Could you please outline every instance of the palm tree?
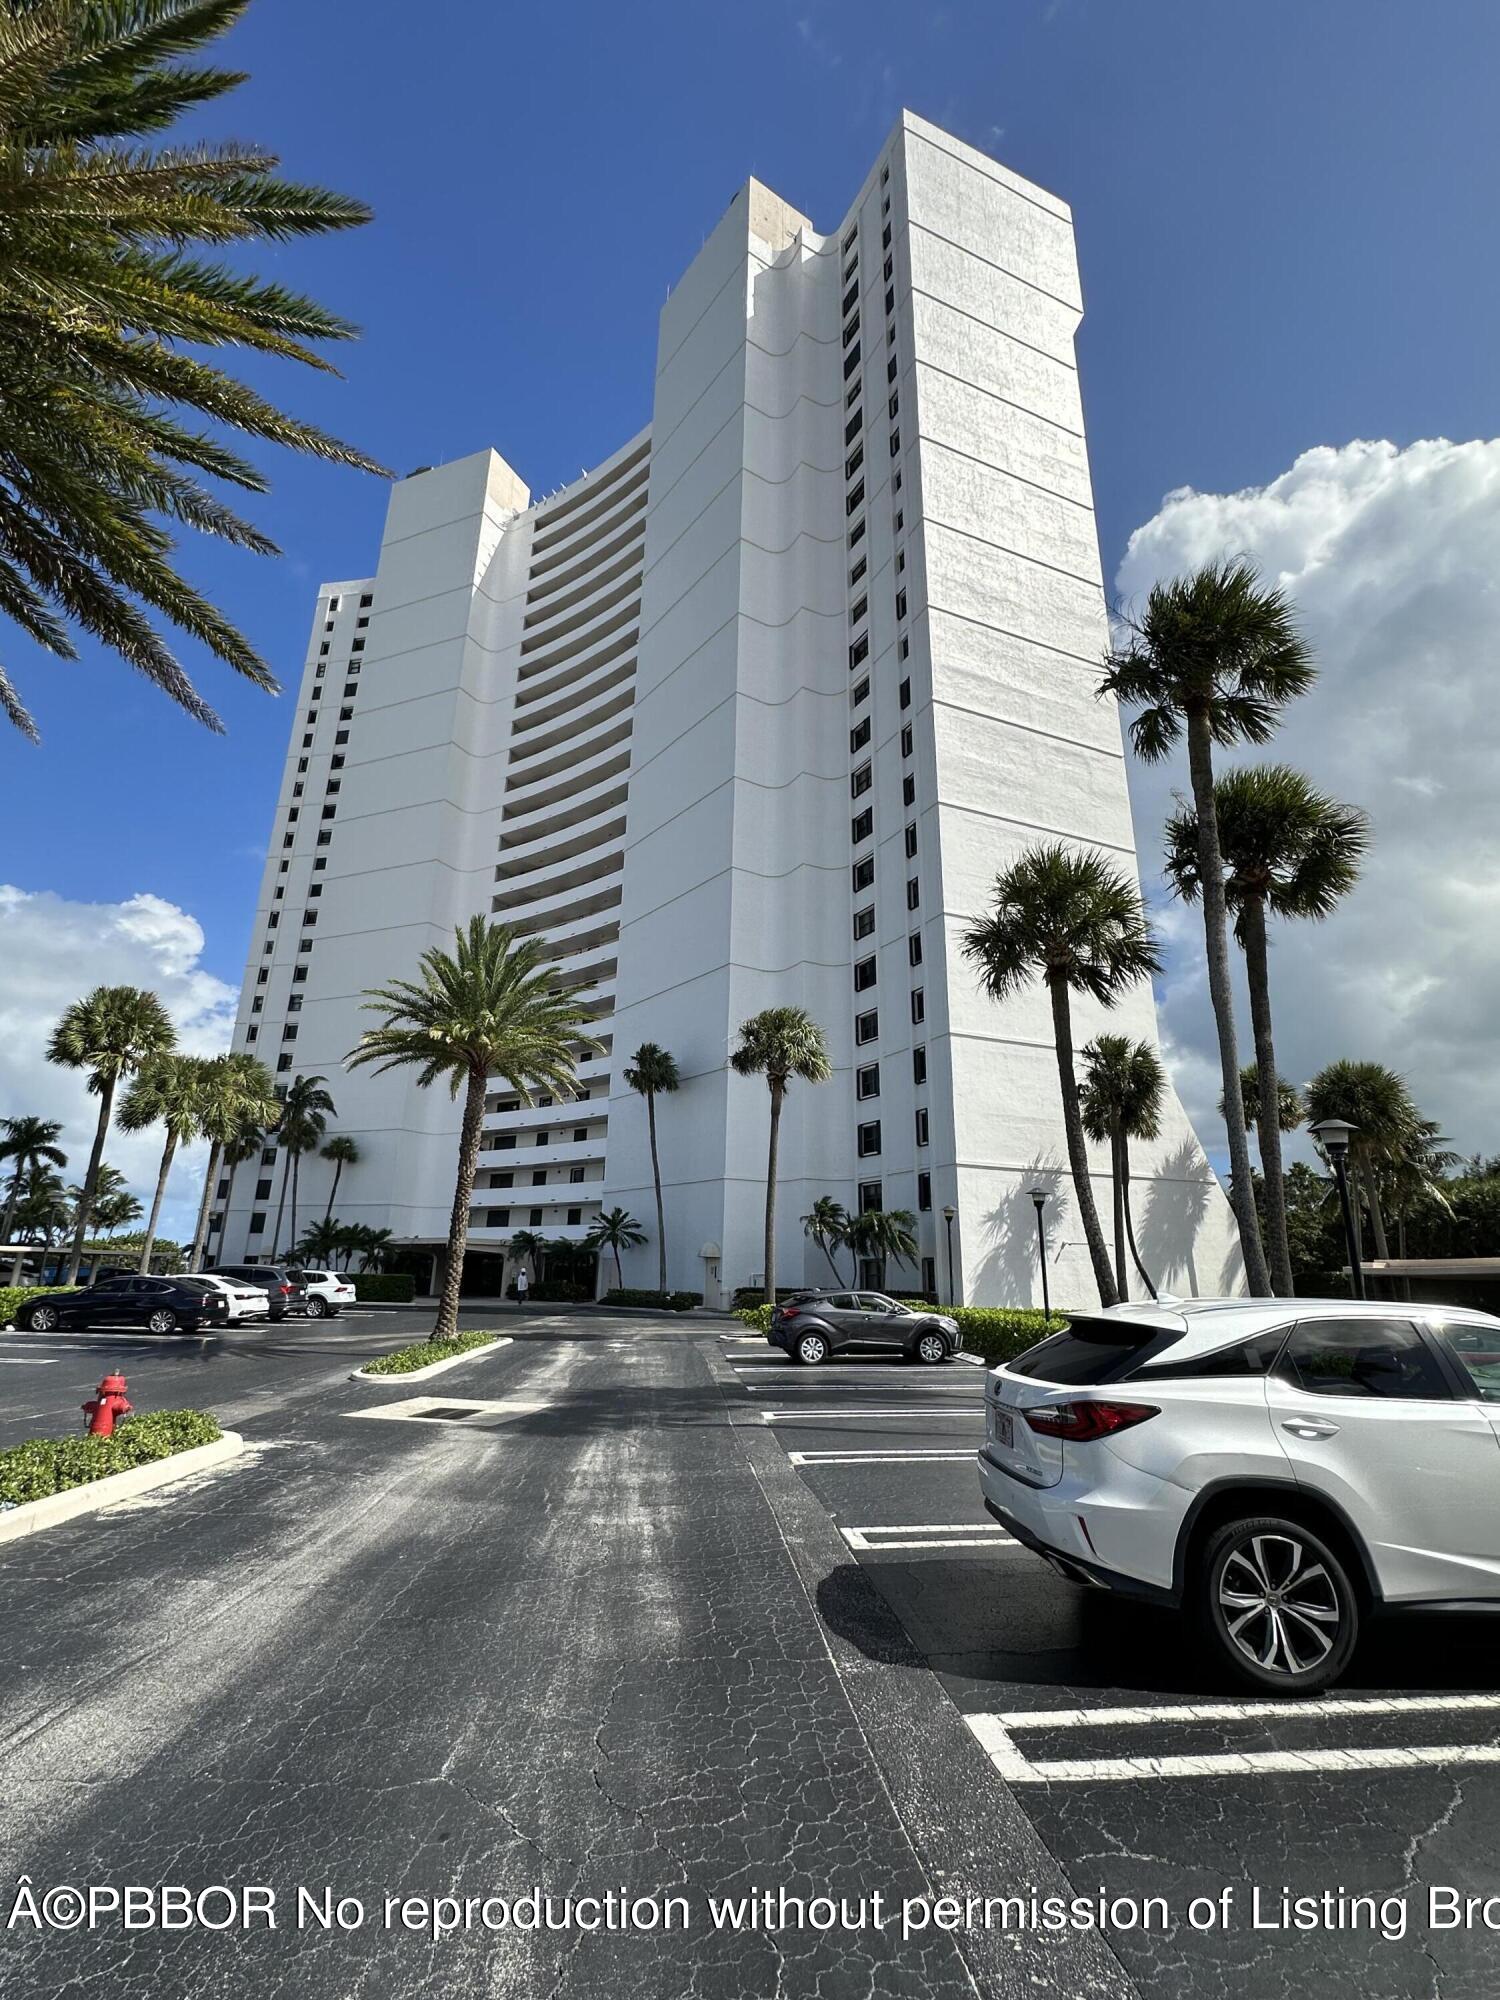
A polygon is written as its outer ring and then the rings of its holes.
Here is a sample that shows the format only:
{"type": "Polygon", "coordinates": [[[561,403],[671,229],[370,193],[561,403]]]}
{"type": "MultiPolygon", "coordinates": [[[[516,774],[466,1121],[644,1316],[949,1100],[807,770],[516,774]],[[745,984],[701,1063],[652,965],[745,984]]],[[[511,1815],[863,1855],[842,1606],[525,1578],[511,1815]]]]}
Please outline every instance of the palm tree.
{"type": "MultiPolygon", "coordinates": [[[[1279,1132],[1284,1135],[1295,1130],[1302,1124],[1305,1114],[1301,1096],[1295,1085],[1278,1076],[1275,1087],[1276,1121],[1279,1132]]],[[[1258,1063],[1252,1062],[1242,1066],[1240,1073],[1241,1095],[1247,1128],[1258,1131],[1263,1111],[1258,1063]]],[[[1222,1095],[1218,1109],[1223,1116],[1222,1095]]]]}
{"type": "Polygon", "coordinates": [[[222,1144],[219,1150],[220,1166],[227,1173],[222,1206],[218,1213],[219,1256],[223,1250],[223,1233],[232,1204],[235,1181],[240,1167],[256,1158],[262,1151],[266,1134],[256,1125],[250,1124],[242,1127],[238,1134],[222,1144]]]}
{"type": "MultiPolygon", "coordinates": [[[[33,1243],[41,1236],[45,1252],[50,1252],[53,1236],[67,1229],[72,1219],[73,1210],[60,1175],[49,1166],[41,1165],[29,1173],[14,1220],[14,1226],[23,1239],[33,1243]]],[[[23,1259],[17,1259],[11,1273],[11,1283],[18,1283],[23,1259]]]]}
{"type": "Polygon", "coordinates": [[[675,1056],[652,1042],[645,1042],[637,1049],[631,1064],[623,1070],[623,1079],[627,1087],[643,1096],[647,1105],[649,1139],[658,1227],[658,1289],[664,1294],[667,1288],[667,1257],[661,1177],[658,1155],[655,1107],[656,1095],[676,1092],[682,1083],[675,1056]]]}
{"type": "Polygon", "coordinates": [[[517,1264],[524,1262],[529,1264],[531,1279],[539,1281],[546,1248],[546,1240],[540,1234],[524,1229],[515,1231],[509,1242],[509,1254],[517,1264]]]}
{"type": "Polygon", "coordinates": [[[94,1225],[108,1237],[140,1219],[144,1212],[141,1203],[122,1182],[121,1186],[106,1193],[96,1192],[93,1211],[94,1225]]]}
{"type": "Polygon", "coordinates": [[[780,1115],[790,1081],[795,1077],[814,1084],[829,1080],[832,1072],[823,1031],[803,1007],[778,1005],[764,1010],[741,1024],[739,1045],[729,1057],[733,1071],[742,1076],[764,1075],[771,1098],[764,1231],[764,1296],[767,1303],[775,1305],[775,1217],[780,1115]]]}
{"type": "Polygon", "coordinates": [[[1269,1295],[1271,1284],[1256,1211],[1246,1128],[1238,1088],[1239,1062],[1230,979],[1225,886],[1214,789],[1213,749],[1236,741],[1265,742],[1273,733],[1284,705],[1310,688],[1316,672],[1283,591],[1263,588],[1251,562],[1211,562],[1190,575],[1152,586],[1142,618],[1125,621],[1129,636],[1107,655],[1100,691],[1142,708],[1129,727],[1135,752],[1146,762],[1161,761],[1186,734],[1198,853],[1198,887],[1202,900],[1209,986],[1216,1022],[1230,1166],[1230,1199],[1236,1216],[1249,1288],[1254,1295],[1269,1295]]]}
{"type": "Polygon", "coordinates": [[[1136,885],[1097,851],[1073,851],[1059,843],[1033,846],[995,880],[992,911],[970,924],[963,934],[963,952],[979,970],[981,988],[995,1001],[1007,1000],[1040,976],[1048,989],[1069,1161],[1087,1246],[1102,1304],[1116,1304],[1116,1289],[1094,1199],[1073,1054],[1070,995],[1080,991],[1110,1009],[1130,986],[1162,969],[1157,947],[1136,885]]]}
{"type": "Polygon", "coordinates": [[[1080,1106],[1086,1135],[1092,1140],[1110,1144],[1113,1186],[1115,1276],[1121,1303],[1129,1298],[1124,1249],[1128,1240],[1131,1256],[1153,1300],[1157,1295],[1155,1285],[1142,1263],[1135,1242],[1129,1195],[1130,1179],[1129,1146],[1131,1139],[1152,1140],[1159,1136],[1161,1104],[1166,1085],[1165,1072],[1155,1049],[1148,1043],[1112,1033],[1096,1037],[1083,1047],[1084,1076],[1080,1086],[1080,1106]]]}
{"type": "MultiPolygon", "coordinates": [[[[281,1102],[268,1069],[249,1052],[234,1052],[214,1059],[205,1078],[200,1127],[212,1144],[188,1266],[190,1272],[200,1270],[207,1238],[209,1217],[222,1165],[232,1162],[236,1170],[258,1151],[265,1134],[276,1126],[281,1116],[281,1102]]],[[[232,1198],[233,1171],[227,1197],[232,1198]]],[[[222,1213],[227,1220],[228,1198],[222,1213]]],[[[222,1232],[218,1252],[223,1255],[222,1232]]]]}
{"type": "Polygon", "coordinates": [[[361,1272],[383,1264],[386,1253],[393,1243],[393,1231],[387,1227],[373,1227],[366,1225],[352,1225],[344,1232],[353,1253],[359,1255],[361,1272]]]}
{"type": "Polygon", "coordinates": [[[110,1125],[116,1091],[121,1079],[136,1072],[144,1063],[174,1047],[175,1030],[157,994],[131,986],[99,987],[67,1008],[53,1032],[47,1051],[48,1059],[58,1065],[89,1071],[88,1089],[100,1099],[96,1131],[79,1201],[65,1284],[75,1284],[90,1222],[105,1142],[110,1125]]]}
{"type": "Polygon", "coordinates": [[[298,1178],[302,1154],[316,1149],[325,1132],[328,1117],[336,1115],[336,1107],[321,1075],[301,1075],[294,1077],[281,1099],[281,1114],[278,1124],[278,1142],[283,1154],[283,1166],[273,1239],[273,1260],[279,1254],[283,1209],[287,1197],[289,1180],[291,1195],[289,1240],[295,1240],[297,1229],[298,1178]]]}
{"type": "MultiPolygon", "coordinates": [[[[1368,816],[1317,791],[1302,774],[1284,764],[1241,767],[1216,780],[1213,791],[1225,899],[1246,964],[1260,1101],[1255,1123],[1261,1156],[1271,1276],[1277,1293],[1290,1296],[1294,1288],[1288,1237],[1280,1141],[1280,1111],[1269,986],[1267,917],[1323,920],[1355,885],[1368,843],[1368,816]]],[[[1185,806],[1167,822],[1166,877],[1184,900],[1196,899],[1200,878],[1200,845],[1196,814],[1185,806]]]]}
{"type": "Polygon", "coordinates": [[[620,1250],[641,1247],[648,1239],[633,1216],[619,1206],[601,1212],[589,1226],[584,1241],[596,1251],[608,1248],[614,1254],[617,1289],[623,1286],[620,1250]]]}
{"type": "Polygon", "coordinates": [[[321,1149],[321,1157],[334,1163],[334,1173],[324,1217],[325,1222],[331,1219],[338,1188],[344,1166],[357,1164],[362,1156],[354,1139],[346,1135],[338,1134],[329,1139],[321,1149]]]}
{"type": "Polygon", "coordinates": [[[139,1131],[159,1122],[165,1126],[165,1138],[151,1207],[144,1234],[137,1270],[148,1273],[163,1200],[178,1145],[198,1135],[210,1064],[207,1059],[170,1050],[143,1065],[122,1100],[118,1123],[123,1131],[139,1131]]]}
{"type": "Polygon", "coordinates": [[[67,1165],[67,1157],[57,1144],[62,1132],[62,1123],[31,1116],[0,1119],[0,1161],[14,1163],[7,1200],[0,1226],[0,1244],[9,1241],[24,1182],[37,1167],[48,1165],[59,1169],[67,1165]]]}
{"type": "Polygon", "coordinates": [[[348,1232],[345,1227],[328,1218],[312,1220],[305,1228],[300,1241],[294,1245],[293,1254],[300,1261],[316,1266],[332,1266],[343,1249],[348,1232]]]}
{"type": "Polygon", "coordinates": [[[1328,1118],[1344,1119],[1357,1128],[1349,1140],[1349,1161],[1370,1219],[1376,1259],[1385,1260],[1389,1256],[1380,1189],[1380,1170],[1393,1166],[1407,1154],[1425,1127],[1405,1080],[1390,1068],[1376,1062],[1340,1060],[1326,1066],[1308,1082],[1304,1096],[1310,1125],[1328,1118]]]}
{"type": "MultiPolygon", "coordinates": [[[[353,338],[356,328],[282,285],[193,254],[194,247],[317,235],[367,221],[362,204],[274,177],[275,156],[236,142],[153,148],[146,141],[244,80],[232,69],[180,63],[236,24],[250,0],[14,0],[0,11],[0,232],[6,245],[5,326],[0,339],[0,400],[9,414],[0,509],[0,608],[39,645],[64,659],[77,657],[71,626],[110,646],[201,722],[221,727],[145,615],[155,610],[259,687],[277,690],[269,668],[222,614],[175,571],[170,522],[264,554],[275,545],[229,509],[199,474],[254,493],[266,489],[264,474],[222,440],[226,429],[378,472],[367,458],[291,417],[186,347],[238,348],[328,368],[312,343],[353,338]]],[[[33,739],[36,728],[9,679],[0,671],[0,710],[33,739]]]]}
{"type": "Polygon", "coordinates": [[[453,1097],[464,1091],[457,1174],[450,1218],[443,1288],[433,1337],[455,1337],[464,1254],[488,1080],[495,1073],[527,1104],[534,1087],[560,1098],[575,1090],[578,1053],[598,1052],[600,1044],[587,1034],[587,1001],[555,987],[556,967],[544,957],[544,945],[535,938],[516,939],[507,928],[478,913],[456,934],[453,954],[430,947],[419,960],[419,982],[399,981],[367,993],[366,1009],[383,1016],[380,1026],[367,1030],[346,1060],[350,1068],[373,1064],[378,1074],[399,1067],[416,1067],[419,1088],[445,1076],[453,1097]]]}
{"type": "Polygon", "coordinates": [[[816,1243],[829,1263],[837,1287],[844,1283],[832,1253],[833,1248],[846,1246],[850,1241],[850,1218],[843,1205],[831,1196],[823,1195],[815,1199],[809,1212],[801,1217],[804,1235],[816,1243]]]}
{"type": "Polygon", "coordinates": [[[886,1290],[886,1267],[888,1258],[914,1265],[918,1249],[915,1213],[905,1210],[868,1209],[848,1219],[846,1239],[857,1258],[871,1259],[877,1263],[877,1290],[886,1290]]]}

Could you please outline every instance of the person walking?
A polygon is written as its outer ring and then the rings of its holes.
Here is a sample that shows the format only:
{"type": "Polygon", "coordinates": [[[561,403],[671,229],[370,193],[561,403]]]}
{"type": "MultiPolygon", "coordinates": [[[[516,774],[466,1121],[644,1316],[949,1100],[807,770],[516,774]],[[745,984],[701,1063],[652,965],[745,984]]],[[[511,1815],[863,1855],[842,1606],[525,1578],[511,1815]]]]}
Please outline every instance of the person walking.
{"type": "Polygon", "coordinates": [[[515,1287],[518,1306],[525,1308],[529,1289],[529,1278],[527,1269],[523,1266],[517,1273],[515,1281],[515,1287]]]}

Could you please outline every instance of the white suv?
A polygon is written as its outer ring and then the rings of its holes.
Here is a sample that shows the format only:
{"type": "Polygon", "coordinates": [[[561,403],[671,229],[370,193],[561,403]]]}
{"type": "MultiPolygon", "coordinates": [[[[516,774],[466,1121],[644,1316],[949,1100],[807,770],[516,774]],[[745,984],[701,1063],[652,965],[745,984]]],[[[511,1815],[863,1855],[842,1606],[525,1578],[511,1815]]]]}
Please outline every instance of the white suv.
{"type": "Polygon", "coordinates": [[[352,1281],[343,1273],[325,1269],[301,1269],[296,1274],[306,1287],[305,1312],[312,1318],[332,1316],[345,1307],[356,1304],[357,1290],[352,1281]]]}
{"type": "Polygon", "coordinates": [[[1382,1609],[1449,1610],[1500,1606],[1500,1319],[1473,1310],[1387,1302],[1244,1300],[1168,1302],[1070,1317],[1067,1328],[989,1373],[979,1474],[987,1511],[1069,1579],[1159,1602],[1190,1613],[1221,1662],[1243,1681],[1267,1691],[1302,1694],[1332,1684],[1349,1663],[1363,1618],[1382,1609]]]}

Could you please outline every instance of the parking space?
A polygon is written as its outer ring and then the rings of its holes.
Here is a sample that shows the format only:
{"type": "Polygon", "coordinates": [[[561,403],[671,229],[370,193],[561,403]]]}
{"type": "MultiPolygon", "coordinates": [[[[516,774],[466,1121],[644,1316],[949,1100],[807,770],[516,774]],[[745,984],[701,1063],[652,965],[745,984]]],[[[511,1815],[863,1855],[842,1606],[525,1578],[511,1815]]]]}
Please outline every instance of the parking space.
{"type": "Polygon", "coordinates": [[[747,1421],[768,1425],[921,1658],[1080,1893],[1168,1896],[1178,1906],[1236,1884],[1245,1919],[1213,1934],[1136,1932],[1111,1941],[1143,1990],[1156,1995],[1228,1991],[1279,2000],[1290,1990],[1493,2000],[1493,1935],[1482,1926],[1432,1932],[1425,1921],[1429,1886],[1493,1895],[1487,1857],[1500,1842],[1500,1619],[1389,1620],[1369,1628],[1349,1674],[1333,1694],[1299,1704],[1251,1699],[1206,1670],[1177,1616],[1070,1584],[995,1529],[981,1503],[973,1456],[983,1436],[983,1371],[952,1366],[928,1371],[885,1361],[842,1361],[799,1371],[724,1343],[747,1421]],[[1273,1908],[1285,1887],[1292,1896],[1331,1889],[1397,1899],[1402,1936],[1335,1918],[1287,1936],[1273,1908]],[[1258,1928],[1247,1908],[1252,1887],[1264,1898],[1258,1928]]]}

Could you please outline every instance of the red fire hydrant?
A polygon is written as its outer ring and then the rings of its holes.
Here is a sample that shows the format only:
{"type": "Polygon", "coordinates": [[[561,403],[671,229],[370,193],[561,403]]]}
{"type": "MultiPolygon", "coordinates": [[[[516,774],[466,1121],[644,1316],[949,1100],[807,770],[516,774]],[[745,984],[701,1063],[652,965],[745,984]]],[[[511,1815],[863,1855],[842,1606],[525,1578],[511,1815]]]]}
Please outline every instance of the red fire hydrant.
{"type": "Polygon", "coordinates": [[[126,1398],[126,1379],[120,1374],[106,1374],[102,1379],[95,1397],[81,1406],[88,1420],[87,1434],[108,1438],[113,1435],[116,1421],[130,1415],[133,1407],[126,1398]]]}

